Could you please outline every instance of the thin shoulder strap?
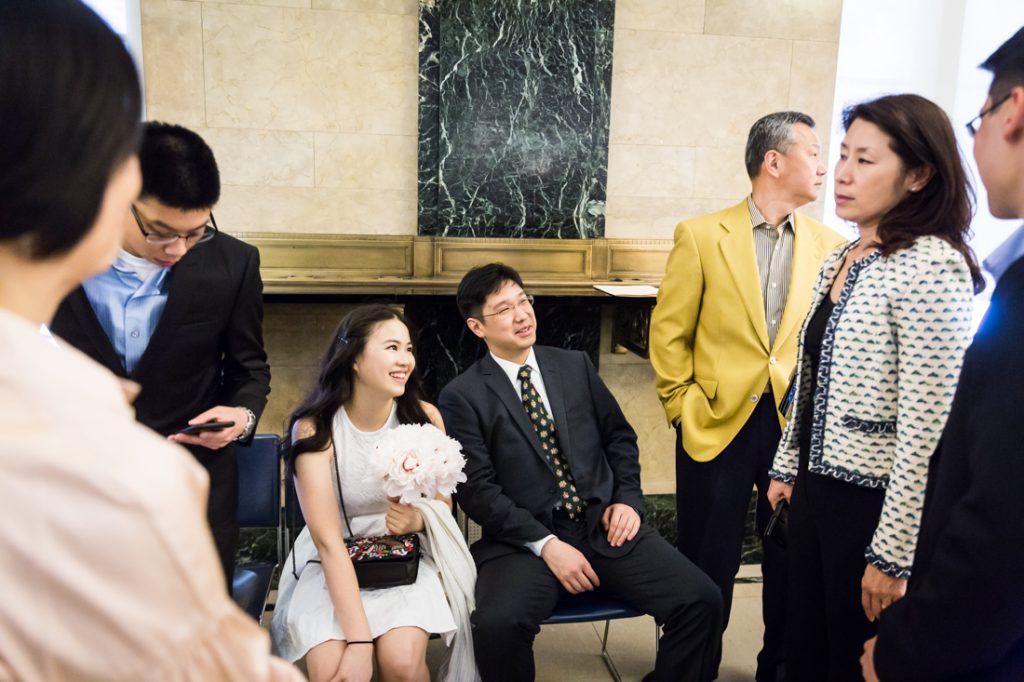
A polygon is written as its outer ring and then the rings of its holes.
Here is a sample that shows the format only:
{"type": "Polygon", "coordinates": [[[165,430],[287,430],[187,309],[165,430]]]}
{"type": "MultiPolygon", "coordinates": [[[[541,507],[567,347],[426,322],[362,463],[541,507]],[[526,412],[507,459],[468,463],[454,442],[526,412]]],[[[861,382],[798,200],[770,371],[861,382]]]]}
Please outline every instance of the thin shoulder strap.
{"type": "MultiPolygon", "coordinates": [[[[353,535],[344,502],[339,471],[339,464],[337,454],[337,448],[335,445],[333,448],[333,465],[338,498],[342,512],[348,534],[345,539],[353,538],[353,535]]],[[[333,437],[332,444],[333,445],[333,437]]]]}
{"type": "MultiPolygon", "coordinates": [[[[337,449],[332,436],[331,443],[333,454],[332,462],[334,471],[338,497],[348,534],[343,540],[349,540],[353,535],[343,498],[338,464],[337,449]]],[[[297,562],[295,556],[294,546],[291,551],[292,565],[293,563],[292,571],[294,578],[298,580],[297,562]]],[[[320,563],[316,560],[311,560],[310,562],[320,563]]]]}

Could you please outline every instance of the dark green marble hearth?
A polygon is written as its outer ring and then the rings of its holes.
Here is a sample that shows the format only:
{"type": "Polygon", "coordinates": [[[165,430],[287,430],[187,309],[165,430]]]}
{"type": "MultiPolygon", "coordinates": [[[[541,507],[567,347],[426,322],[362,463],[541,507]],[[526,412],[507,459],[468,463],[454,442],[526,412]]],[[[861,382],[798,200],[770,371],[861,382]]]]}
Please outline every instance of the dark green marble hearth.
{"type": "Polygon", "coordinates": [[[420,0],[419,235],[483,237],[602,238],[604,229],[614,10],[614,0],[420,0]]]}

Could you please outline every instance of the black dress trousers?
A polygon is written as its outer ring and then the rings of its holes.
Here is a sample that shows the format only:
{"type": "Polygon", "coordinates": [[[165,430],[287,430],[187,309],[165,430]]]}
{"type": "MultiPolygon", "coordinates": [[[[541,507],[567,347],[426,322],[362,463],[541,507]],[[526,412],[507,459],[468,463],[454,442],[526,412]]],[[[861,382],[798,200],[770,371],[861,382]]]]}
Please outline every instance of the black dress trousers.
{"type": "MultiPolygon", "coordinates": [[[[685,451],[681,439],[677,438],[676,488],[678,541],[679,550],[712,578],[722,591],[724,606],[723,630],[728,624],[735,578],[740,565],[746,519],[753,487],[757,487],[756,528],[761,538],[772,511],[766,497],[769,480],[768,475],[781,434],[774,398],[768,393],[759,397],[759,404],[736,436],[716,458],[707,462],[695,462],[685,451]]],[[[762,573],[763,577],[762,615],[765,628],[762,648],[758,655],[756,681],[775,682],[785,657],[787,598],[786,553],[773,543],[763,543],[762,573]]]]}

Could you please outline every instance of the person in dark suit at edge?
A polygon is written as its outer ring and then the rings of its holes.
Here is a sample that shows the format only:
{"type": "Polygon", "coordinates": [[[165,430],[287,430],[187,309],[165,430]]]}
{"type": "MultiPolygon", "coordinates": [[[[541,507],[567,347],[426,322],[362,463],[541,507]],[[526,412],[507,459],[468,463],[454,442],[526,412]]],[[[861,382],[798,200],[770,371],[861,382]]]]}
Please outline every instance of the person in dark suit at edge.
{"type": "Polygon", "coordinates": [[[457,303],[470,331],[486,343],[489,352],[443,389],[438,404],[452,437],[461,443],[467,459],[467,481],[457,489],[457,502],[482,529],[483,537],[470,548],[478,568],[475,612],[472,617],[477,665],[484,680],[534,680],[533,640],[561,596],[592,591],[615,598],[651,615],[664,627],[654,672],[645,678],[662,681],[711,680],[721,644],[722,598],[714,583],[643,521],[644,505],[636,434],[585,353],[535,345],[537,330],[532,298],[524,290],[521,276],[509,266],[493,263],[469,270],[458,287],[457,303]]]}
{"type": "MultiPolygon", "coordinates": [[[[906,596],[882,611],[876,637],[867,641],[861,663],[865,679],[889,681],[943,680],[999,682],[1024,680],[1024,459],[1024,421],[1018,398],[1024,391],[1024,258],[1017,257],[1000,275],[987,313],[967,353],[947,424],[931,461],[918,543],[906,596]]],[[[990,213],[999,218],[1024,218],[1024,32],[1022,28],[981,65],[994,74],[989,94],[977,117],[968,123],[980,176],[987,190],[990,213]]]]}
{"type": "Polygon", "coordinates": [[[218,231],[212,211],[220,196],[219,172],[213,153],[199,135],[178,125],[146,122],[139,155],[143,181],[141,195],[125,216],[122,247],[111,269],[86,281],[62,302],[50,330],[116,374],[142,386],[134,405],[138,421],[188,448],[210,475],[208,518],[229,590],[233,574],[238,536],[238,471],[234,443],[251,439],[269,392],[270,375],[262,340],[262,290],[258,249],[218,231]],[[217,420],[234,422],[234,426],[193,435],[176,434],[183,426],[217,420]]]}

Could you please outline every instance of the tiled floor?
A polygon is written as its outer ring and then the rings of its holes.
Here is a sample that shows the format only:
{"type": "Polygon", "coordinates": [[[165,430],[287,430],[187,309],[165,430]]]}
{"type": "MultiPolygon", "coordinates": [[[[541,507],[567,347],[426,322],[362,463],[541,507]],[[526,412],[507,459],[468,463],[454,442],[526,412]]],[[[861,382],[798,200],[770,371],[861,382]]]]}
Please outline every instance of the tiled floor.
{"type": "MultiPolygon", "coordinates": [[[[538,682],[584,681],[594,682],[612,679],[600,656],[601,642],[604,626],[604,622],[550,626],[544,626],[535,643],[538,682]]],[[[751,682],[754,678],[756,655],[759,649],[763,629],[761,623],[761,583],[740,583],[735,586],[730,624],[724,638],[724,649],[718,682],[751,682]]],[[[655,625],[650,616],[611,622],[609,650],[624,682],[639,682],[646,673],[653,669],[655,653],[655,625]]],[[[439,641],[435,640],[430,643],[428,659],[434,672],[443,647],[439,641]]],[[[740,576],[759,576],[759,566],[744,566],[740,576]]]]}

